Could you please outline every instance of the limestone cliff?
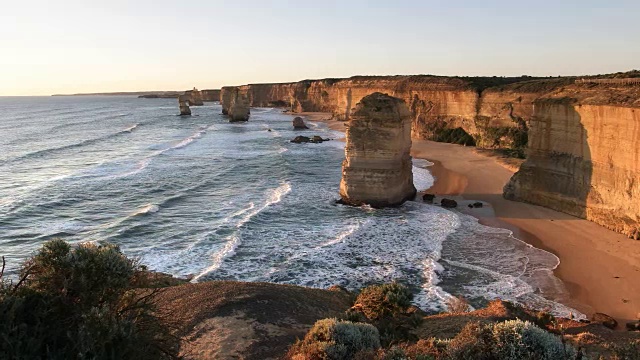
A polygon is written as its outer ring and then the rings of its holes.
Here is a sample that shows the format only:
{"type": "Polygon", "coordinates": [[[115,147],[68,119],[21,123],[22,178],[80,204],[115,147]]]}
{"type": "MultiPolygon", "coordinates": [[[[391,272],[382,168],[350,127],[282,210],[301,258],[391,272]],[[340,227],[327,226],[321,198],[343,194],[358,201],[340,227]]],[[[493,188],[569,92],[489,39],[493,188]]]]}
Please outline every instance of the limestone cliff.
{"type": "Polygon", "coordinates": [[[220,97],[220,91],[222,90],[214,89],[210,89],[206,90],[201,90],[202,100],[206,102],[208,102],[219,101],[220,97]]]}
{"type": "Polygon", "coordinates": [[[379,93],[374,93],[363,98],[356,106],[349,120],[346,133],[345,159],[342,166],[342,178],[340,186],[340,195],[344,203],[358,206],[364,204],[379,207],[399,205],[415,196],[416,190],[413,184],[412,164],[410,155],[411,141],[411,113],[403,100],[379,93]]]}
{"type": "Polygon", "coordinates": [[[307,80],[294,83],[270,84],[256,84],[240,86],[239,90],[248,97],[252,106],[278,106],[290,108],[295,112],[308,111],[332,112],[339,119],[348,120],[356,104],[364,97],[375,92],[381,92],[404,100],[411,112],[412,124],[412,136],[416,138],[450,142],[493,148],[522,149],[526,144],[526,124],[532,112],[533,105],[532,101],[543,92],[533,87],[500,88],[524,80],[531,81],[531,78],[466,78],[419,75],[417,76],[358,76],[346,79],[307,80]]]}
{"type": "Polygon", "coordinates": [[[640,122],[640,86],[616,86],[587,84],[576,84],[558,89],[536,99],[529,127],[529,145],[527,159],[520,169],[505,187],[505,198],[524,201],[540,205],[593,221],[615,231],[621,232],[636,239],[640,238],[640,122]]]}

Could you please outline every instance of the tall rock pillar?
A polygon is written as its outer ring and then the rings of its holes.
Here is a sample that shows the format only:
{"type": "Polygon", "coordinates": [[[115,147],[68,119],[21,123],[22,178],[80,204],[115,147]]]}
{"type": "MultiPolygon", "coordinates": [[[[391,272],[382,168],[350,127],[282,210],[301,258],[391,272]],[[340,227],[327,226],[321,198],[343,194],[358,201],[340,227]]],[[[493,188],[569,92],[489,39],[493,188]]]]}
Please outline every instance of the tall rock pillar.
{"type": "Polygon", "coordinates": [[[345,159],[342,166],[342,178],[340,186],[340,193],[343,203],[357,206],[367,204],[376,207],[382,207],[399,205],[415,197],[416,190],[413,184],[412,163],[410,154],[411,144],[411,112],[402,100],[380,93],[374,93],[363,98],[356,106],[347,125],[346,136],[345,159]]]}
{"type": "Polygon", "coordinates": [[[191,111],[189,105],[189,98],[191,98],[187,95],[180,95],[178,98],[179,105],[180,111],[180,115],[191,115],[191,111]]]}
{"type": "Polygon", "coordinates": [[[250,111],[250,103],[248,97],[244,94],[236,87],[231,93],[231,100],[229,104],[228,114],[230,122],[247,121],[249,119],[250,111]]]}

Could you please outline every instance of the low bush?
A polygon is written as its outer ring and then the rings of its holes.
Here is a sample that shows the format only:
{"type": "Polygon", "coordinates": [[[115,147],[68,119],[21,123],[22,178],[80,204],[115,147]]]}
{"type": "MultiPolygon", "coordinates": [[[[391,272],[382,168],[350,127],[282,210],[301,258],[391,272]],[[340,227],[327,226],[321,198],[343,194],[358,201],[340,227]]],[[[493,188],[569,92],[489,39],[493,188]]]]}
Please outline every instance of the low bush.
{"type": "Polygon", "coordinates": [[[305,336],[303,340],[299,341],[291,347],[288,353],[288,358],[296,360],[319,360],[323,359],[336,360],[345,360],[357,358],[359,354],[366,353],[370,353],[380,348],[380,340],[378,331],[373,325],[362,323],[355,323],[347,321],[340,321],[336,319],[324,319],[316,322],[312,328],[305,336]]]}
{"type": "Polygon", "coordinates": [[[398,283],[393,283],[389,284],[375,285],[364,288],[360,293],[357,298],[353,308],[358,310],[364,314],[369,320],[375,320],[380,319],[386,316],[391,316],[406,312],[411,305],[413,295],[407,287],[398,283]]]}
{"type": "Polygon", "coordinates": [[[470,323],[449,343],[447,351],[450,358],[456,360],[470,359],[523,360],[571,360],[576,358],[576,351],[570,346],[564,344],[560,338],[530,323],[519,320],[510,320],[505,322],[487,325],[481,325],[477,323],[470,323]]]}
{"type": "Polygon", "coordinates": [[[136,291],[140,267],[137,262],[124,256],[116,245],[82,244],[74,248],[62,240],[53,240],[44,244],[38,253],[23,264],[17,281],[2,280],[0,287],[0,359],[152,359],[173,358],[177,348],[177,343],[154,315],[153,300],[156,290],[136,291]]]}
{"type": "Polygon", "coordinates": [[[446,304],[447,308],[447,312],[453,314],[461,314],[469,312],[471,308],[467,300],[460,296],[456,297],[452,297],[447,300],[446,304]]]}

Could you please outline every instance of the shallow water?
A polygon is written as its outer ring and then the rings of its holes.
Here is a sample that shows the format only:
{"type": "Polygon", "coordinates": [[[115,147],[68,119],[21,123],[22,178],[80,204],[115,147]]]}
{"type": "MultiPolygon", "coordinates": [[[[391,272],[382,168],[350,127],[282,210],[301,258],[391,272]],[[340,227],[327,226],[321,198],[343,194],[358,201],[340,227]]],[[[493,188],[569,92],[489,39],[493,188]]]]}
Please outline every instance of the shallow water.
{"type": "MultiPolygon", "coordinates": [[[[514,239],[509,231],[479,225],[474,217],[414,201],[394,209],[353,208],[336,204],[345,144],[336,140],[320,144],[293,144],[288,141],[300,132],[291,130],[291,117],[276,109],[254,108],[249,123],[230,124],[220,114],[220,105],[192,107],[193,117],[179,117],[175,99],[139,99],[132,97],[36,97],[0,99],[0,253],[6,255],[10,272],[46,240],[59,236],[70,241],[109,241],[120,245],[127,255],[138,257],[152,269],[181,276],[194,275],[197,281],[213,279],[263,281],[321,287],[338,284],[354,290],[367,284],[400,280],[416,291],[416,304],[425,309],[441,310],[451,294],[465,296],[477,307],[494,298],[517,301],[565,315],[578,313],[551,300],[567,295],[562,284],[551,272],[559,263],[555,256],[514,239]]],[[[415,159],[414,180],[418,189],[427,189],[433,182],[427,161],[415,159]]],[[[343,136],[320,123],[312,123],[307,133],[334,138],[343,136]]]]}

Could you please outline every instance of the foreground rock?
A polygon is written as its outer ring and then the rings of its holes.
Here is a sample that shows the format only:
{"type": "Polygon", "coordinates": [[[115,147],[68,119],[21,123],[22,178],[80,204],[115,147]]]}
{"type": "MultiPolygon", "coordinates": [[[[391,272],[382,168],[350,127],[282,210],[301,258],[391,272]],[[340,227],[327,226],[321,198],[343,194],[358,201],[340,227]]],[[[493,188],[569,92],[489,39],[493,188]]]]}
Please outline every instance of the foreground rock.
{"type": "Polygon", "coordinates": [[[235,87],[222,87],[220,91],[220,103],[222,107],[222,114],[224,115],[228,115],[231,102],[231,98],[235,87]]]}
{"type": "Polygon", "coordinates": [[[301,130],[308,129],[308,128],[305,124],[303,119],[300,117],[295,117],[293,120],[293,126],[295,130],[301,130]]]}
{"type": "Polygon", "coordinates": [[[410,155],[411,141],[411,113],[403,101],[382,93],[374,93],[364,98],[357,105],[347,126],[346,134],[345,159],[343,163],[340,193],[343,203],[357,206],[366,204],[376,207],[396,206],[415,197],[416,190],[413,184],[412,164],[410,155]]]}
{"type": "Polygon", "coordinates": [[[186,359],[279,359],[297,338],[302,338],[308,330],[317,320],[340,316],[350,307],[353,300],[349,293],[284,285],[221,281],[190,284],[163,289],[159,294],[156,301],[158,308],[162,309],[169,326],[176,329],[175,334],[184,340],[180,350],[180,356],[186,359]]]}
{"type": "Polygon", "coordinates": [[[178,98],[180,113],[181,116],[184,116],[191,115],[191,111],[189,105],[189,97],[186,95],[180,95],[178,98]]]}

